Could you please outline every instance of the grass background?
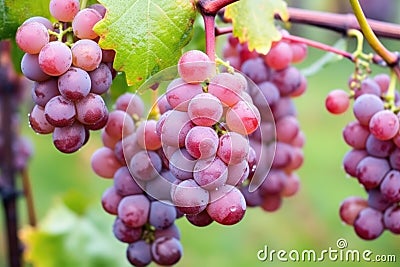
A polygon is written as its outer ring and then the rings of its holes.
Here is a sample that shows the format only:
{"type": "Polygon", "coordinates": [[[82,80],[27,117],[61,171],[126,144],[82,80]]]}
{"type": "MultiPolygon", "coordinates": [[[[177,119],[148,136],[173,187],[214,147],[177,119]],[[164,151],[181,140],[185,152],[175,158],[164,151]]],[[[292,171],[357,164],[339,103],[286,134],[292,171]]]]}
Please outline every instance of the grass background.
{"type": "MultiPolygon", "coordinates": [[[[358,238],[351,227],[344,225],[340,220],[338,213],[340,202],[349,195],[367,196],[355,179],[347,178],[341,166],[342,158],[349,148],[342,139],[341,133],[345,124],[354,119],[350,111],[343,116],[333,116],[324,109],[324,98],[331,89],[342,88],[346,89],[347,80],[354,68],[350,62],[343,60],[323,69],[317,75],[308,77],[308,89],[306,94],[295,100],[298,111],[298,117],[307,139],[304,149],[305,161],[299,173],[301,180],[301,190],[294,197],[285,199],[281,209],[274,213],[266,213],[258,209],[249,209],[243,221],[237,225],[228,227],[216,224],[203,228],[197,228],[182,220],[177,222],[181,230],[184,255],[177,266],[231,266],[281,266],[282,262],[260,262],[257,258],[256,253],[266,245],[271,249],[296,250],[311,249],[318,251],[331,248],[336,249],[336,241],[340,238],[345,238],[348,243],[348,249],[372,250],[374,254],[394,254],[400,262],[400,238],[386,231],[379,239],[372,241],[364,241],[358,238]]],[[[101,145],[99,135],[94,133],[85,148],[73,155],[62,155],[51,144],[51,137],[35,135],[27,126],[26,106],[22,112],[23,134],[30,137],[35,147],[35,154],[30,163],[29,167],[38,217],[43,218],[56,200],[62,195],[83,195],[90,206],[94,207],[100,220],[109,225],[110,237],[113,217],[105,214],[100,205],[100,198],[103,191],[112,182],[97,177],[90,168],[90,156],[101,145]]],[[[292,30],[304,36],[332,44],[339,35],[308,27],[297,27],[292,30]]],[[[308,266],[398,266],[398,263],[371,263],[333,262],[327,261],[323,263],[307,263],[308,266]]],[[[124,246],[115,239],[111,238],[107,246],[117,248],[116,259],[125,258],[124,246]]],[[[299,68],[309,65],[324,53],[309,48],[309,58],[299,68]]],[[[0,266],[6,266],[5,257],[4,233],[0,231],[0,266]]],[[[19,202],[19,208],[22,220],[21,226],[26,225],[25,204],[23,198],[19,202]]],[[[396,50],[398,43],[386,41],[389,49],[396,50]]],[[[300,262],[287,262],[285,266],[305,266],[300,262]]],[[[385,69],[374,68],[374,73],[385,72],[385,69]]],[[[0,227],[4,229],[2,212],[0,218],[0,227]]],[[[324,5],[320,4],[316,8],[329,8],[329,4],[324,5]]],[[[126,264],[116,265],[112,267],[129,266],[126,264]]],[[[354,45],[350,42],[349,52],[354,45]]],[[[86,255],[82,253],[82,263],[86,255]]],[[[76,254],[81,254],[77,248],[76,254]]]]}

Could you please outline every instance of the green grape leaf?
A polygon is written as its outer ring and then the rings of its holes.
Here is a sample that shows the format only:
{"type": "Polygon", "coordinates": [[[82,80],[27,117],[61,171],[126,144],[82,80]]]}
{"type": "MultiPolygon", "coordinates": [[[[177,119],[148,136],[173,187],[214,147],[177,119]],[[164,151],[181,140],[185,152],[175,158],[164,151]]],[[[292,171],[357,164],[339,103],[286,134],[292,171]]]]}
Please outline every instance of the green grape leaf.
{"type": "MultiPolygon", "coordinates": [[[[125,252],[126,246],[114,238],[112,230],[113,217],[105,213],[98,205],[92,206],[88,206],[83,213],[80,207],[76,212],[69,202],[68,207],[63,201],[58,201],[49,211],[45,217],[36,228],[28,226],[24,227],[20,232],[20,236],[25,248],[24,255],[25,260],[38,267],[73,266],[96,267],[128,267],[129,265],[125,257],[125,252]]],[[[75,194],[75,197],[82,201],[86,199],[75,194]]]]}
{"type": "Polygon", "coordinates": [[[116,57],[114,63],[114,67],[117,71],[121,71],[125,72],[128,85],[133,86],[137,89],[144,82],[153,75],[166,68],[176,64],[182,52],[182,48],[191,40],[193,25],[196,14],[196,9],[193,1],[147,0],[99,0],[107,9],[108,11],[104,19],[95,25],[94,30],[99,34],[100,38],[99,45],[105,49],[112,49],[116,51],[116,57]]]}
{"type": "Polygon", "coordinates": [[[34,16],[41,16],[49,18],[50,16],[49,9],[48,11],[49,0],[37,0],[33,1],[29,0],[0,0],[0,40],[14,38],[17,28],[28,18],[34,16]]]}
{"type": "Polygon", "coordinates": [[[277,41],[281,39],[281,35],[274,23],[274,16],[277,12],[281,17],[283,21],[287,21],[289,18],[286,2],[282,0],[241,0],[226,7],[225,15],[227,18],[232,20],[233,30],[233,35],[238,38],[241,43],[247,42],[248,46],[251,51],[255,49],[258,53],[267,54],[271,47],[272,41],[277,41]]]}

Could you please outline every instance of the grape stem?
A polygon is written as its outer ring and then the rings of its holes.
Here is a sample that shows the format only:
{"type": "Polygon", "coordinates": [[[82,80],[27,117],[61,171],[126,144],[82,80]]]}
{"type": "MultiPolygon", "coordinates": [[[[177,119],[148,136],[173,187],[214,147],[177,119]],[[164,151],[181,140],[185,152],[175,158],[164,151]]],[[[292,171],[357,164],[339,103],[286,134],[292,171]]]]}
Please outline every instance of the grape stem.
{"type": "MultiPolygon", "coordinates": [[[[354,29],[361,30],[361,28],[357,21],[356,17],[352,14],[336,14],[328,12],[317,11],[311,10],[306,10],[298,8],[288,7],[289,17],[289,22],[300,24],[305,24],[327,29],[346,34],[349,29],[354,29]]],[[[368,23],[377,36],[396,39],[400,39],[400,25],[395,24],[371,19],[367,19],[368,23]]],[[[276,19],[281,19],[278,13],[275,16],[276,19]]]]}
{"type": "Polygon", "coordinates": [[[396,85],[397,78],[396,73],[392,70],[390,73],[390,82],[389,87],[387,93],[385,97],[387,102],[388,102],[389,107],[392,111],[396,111],[395,99],[396,85]]]}
{"type": "Polygon", "coordinates": [[[197,3],[198,6],[200,10],[201,14],[205,15],[209,15],[215,17],[220,10],[225,7],[239,0],[216,0],[218,1],[212,0],[199,0],[197,3]]]}
{"type": "Polygon", "coordinates": [[[216,42],[215,29],[214,31],[215,25],[215,16],[209,15],[203,15],[204,24],[205,26],[206,46],[206,53],[210,59],[211,61],[215,61],[215,48],[216,42]]]}
{"type": "MultiPolygon", "coordinates": [[[[328,52],[331,52],[344,57],[352,61],[353,62],[355,62],[356,58],[353,54],[343,50],[338,49],[329,45],[302,37],[293,35],[283,35],[282,39],[294,42],[302,43],[314,48],[328,52]]],[[[225,34],[232,33],[232,28],[233,27],[229,26],[228,27],[218,28],[215,29],[215,33],[216,35],[217,36],[225,34]]],[[[384,63],[380,57],[376,55],[375,54],[372,58],[373,63],[380,65],[384,65],[384,63]]]]}
{"type": "Polygon", "coordinates": [[[27,169],[23,169],[21,174],[22,178],[22,184],[26,201],[27,205],[28,216],[29,224],[34,227],[35,227],[37,223],[33,198],[31,185],[28,171],[27,169]]]}
{"type": "Polygon", "coordinates": [[[386,48],[379,40],[373,31],[366,18],[364,13],[358,0],[350,0],[351,5],[354,13],[357,19],[361,29],[366,39],[375,52],[383,58],[388,65],[392,66],[398,63],[398,56],[386,49],[386,48]]]}

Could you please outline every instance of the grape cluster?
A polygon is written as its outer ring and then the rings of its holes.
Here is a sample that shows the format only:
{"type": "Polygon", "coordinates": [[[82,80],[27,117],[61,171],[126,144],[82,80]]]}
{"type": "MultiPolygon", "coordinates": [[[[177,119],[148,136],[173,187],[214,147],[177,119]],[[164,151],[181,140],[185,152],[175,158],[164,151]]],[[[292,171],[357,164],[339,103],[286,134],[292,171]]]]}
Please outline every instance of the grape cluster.
{"type": "Polygon", "coordinates": [[[16,41],[18,45],[25,53],[21,61],[21,68],[24,75],[34,82],[32,89],[32,98],[35,104],[29,116],[30,127],[39,134],[52,134],[55,147],[63,153],[71,153],[76,151],[86,143],[89,137],[89,130],[98,130],[104,127],[108,118],[108,112],[105,102],[100,95],[105,93],[111,85],[113,74],[112,64],[115,54],[113,50],[102,50],[97,43],[99,38],[93,30],[93,26],[104,17],[106,10],[102,5],[96,4],[80,10],[79,0],[51,0],[49,6],[50,13],[58,22],[53,24],[47,19],[43,17],[32,17],[25,21],[18,29],[16,35],[16,41]]]}
{"type": "MultiPolygon", "coordinates": [[[[248,206],[253,207],[260,206],[263,210],[271,212],[280,208],[283,197],[293,196],[298,191],[300,184],[299,177],[295,172],[302,164],[304,159],[302,150],[305,140],[304,134],[301,130],[296,115],[296,110],[292,98],[302,95],[306,91],[307,83],[305,78],[293,64],[303,61],[307,54],[307,46],[303,44],[284,40],[274,42],[268,54],[264,55],[249,50],[246,43],[241,44],[237,39],[230,35],[223,49],[224,58],[234,67],[249,77],[258,86],[250,86],[248,91],[256,107],[261,111],[261,123],[259,129],[249,136],[252,147],[252,152],[257,169],[251,172],[251,180],[260,181],[260,186],[254,191],[251,184],[243,185],[241,189],[245,196],[248,206]]],[[[283,31],[283,35],[288,33],[283,31]]]]}
{"type": "Polygon", "coordinates": [[[20,118],[18,112],[18,108],[24,103],[26,94],[24,93],[29,85],[29,82],[21,76],[18,76],[14,70],[10,56],[11,48],[11,44],[7,41],[2,41],[0,44],[0,79],[2,82],[0,85],[0,107],[7,106],[2,101],[11,101],[8,105],[12,108],[9,110],[11,125],[8,125],[4,118],[9,114],[4,114],[4,110],[0,108],[0,171],[3,167],[3,165],[6,161],[5,137],[5,129],[10,129],[13,136],[12,148],[14,157],[13,162],[15,171],[20,172],[26,168],[29,160],[33,153],[33,147],[30,140],[23,136],[19,135],[20,129],[19,125],[20,123],[20,118]]]}
{"type": "Polygon", "coordinates": [[[395,234],[400,234],[400,147],[399,118],[395,108],[390,103],[392,98],[398,102],[398,95],[389,96],[390,77],[385,74],[379,74],[372,78],[367,78],[359,82],[358,86],[354,86],[354,81],[350,81],[350,93],[337,89],[329,93],[326,99],[326,107],[332,114],[342,114],[350,105],[350,96],[354,97],[353,112],[356,120],[347,124],[343,130],[343,137],[345,141],[352,149],[344,156],[343,163],[344,169],[347,174],[356,178],[368,194],[368,199],[353,196],[345,199],[340,206],[340,217],[347,224],[353,226],[357,235],[363,239],[370,240],[378,238],[386,229],[395,234]]]}
{"type": "Polygon", "coordinates": [[[128,244],[127,251],[127,258],[133,266],[146,266],[153,261],[160,265],[171,265],[179,261],[182,255],[182,247],[180,243],[180,231],[173,222],[182,215],[171,203],[170,191],[175,179],[167,169],[163,167],[159,149],[160,141],[155,132],[155,120],[144,118],[144,103],[137,94],[125,93],[116,100],[115,109],[110,112],[108,121],[102,132],[102,141],[104,146],[96,151],[92,156],[92,168],[96,174],[104,178],[113,179],[113,185],[104,191],[102,198],[102,205],[105,211],[116,216],[113,227],[113,233],[118,240],[128,244]]]}
{"type": "Polygon", "coordinates": [[[184,216],[192,225],[203,227],[215,222],[226,225],[236,224],[243,218],[246,210],[246,201],[239,188],[248,178],[251,170],[255,169],[256,161],[248,137],[259,128],[261,117],[259,112],[247,92],[247,81],[240,73],[216,73],[216,65],[202,51],[192,50],[182,55],[178,64],[179,77],[169,83],[165,93],[157,101],[148,116],[144,116],[144,103],[138,95],[127,93],[120,96],[115,103],[115,110],[110,112],[108,121],[102,133],[103,146],[92,155],[92,168],[98,176],[114,179],[114,185],[105,191],[102,199],[103,209],[116,216],[113,232],[118,240],[128,243],[127,258],[133,265],[144,266],[153,261],[161,265],[170,265],[176,263],[182,255],[182,248],[179,241],[180,233],[174,223],[176,219],[184,216]]]}

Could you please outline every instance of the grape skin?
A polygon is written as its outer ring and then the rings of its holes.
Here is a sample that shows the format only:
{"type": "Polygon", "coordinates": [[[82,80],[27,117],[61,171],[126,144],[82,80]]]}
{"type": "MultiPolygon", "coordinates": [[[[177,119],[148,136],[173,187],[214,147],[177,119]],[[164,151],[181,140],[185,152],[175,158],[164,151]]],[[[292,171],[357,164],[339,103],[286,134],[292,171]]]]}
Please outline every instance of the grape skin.
{"type": "Polygon", "coordinates": [[[80,9],[80,5],[79,0],[51,0],[49,4],[49,6],[50,14],[55,18],[60,21],[65,22],[71,22],[80,9]]]}
{"type": "Polygon", "coordinates": [[[185,82],[190,83],[194,83],[194,84],[202,82],[208,78],[212,78],[215,74],[216,69],[215,68],[215,63],[211,61],[209,57],[203,52],[198,50],[191,50],[184,53],[180,58],[178,62],[178,72],[180,76],[185,82]]]}
{"type": "Polygon", "coordinates": [[[40,52],[38,57],[39,65],[43,72],[51,76],[59,76],[65,73],[70,67],[72,63],[72,54],[70,48],[65,44],[59,41],[55,41],[47,44],[42,48],[40,52]]]}
{"type": "Polygon", "coordinates": [[[90,8],[87,8],[80,10],[76,15],[72,21],[72,25],[73,31],[75,35],[76,36],[81,39],[94,39],[99,36],[93,31],[93,29],[94,25],[99,21],[103,18],[102,17],[99,13],[99,12],[94,9],[90,8]]]}
{"type": "Polygon", "coordinates": [[[89,74],[85,71],[80,68],[71,67],[69,70],[58,78],[58,87],[60,92],[62,96],[71,101],[78,101],[82,99],[88,95],[90,91],[91,85],[91,80],[89,74]]]}
{"type": "Polygon", "coordinates": [[[72,59],[72,63],[73,65],[82,69],[86,71],[93,71],[98,68],[101,62],[102,58],[102,53],[101,49],[97,43],[92,40],[85,39],[81,39],[74,43],[75,44],[71,47],[72,59]]]}
{"type": "Polygon", "coordinates": [[[38,54],[45,45],[49,43],[49,34],[47,28],[42,24],[38,22],[29,22],[21,25],[18,29],[16,33],[16,42],[21,49],[25,52],[31,54],[38,54]]]}

